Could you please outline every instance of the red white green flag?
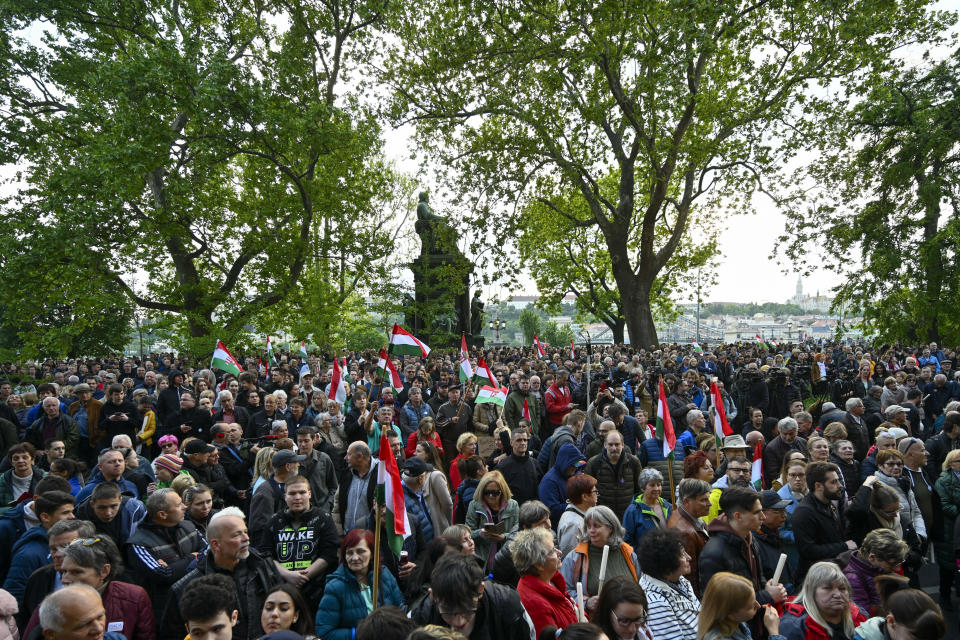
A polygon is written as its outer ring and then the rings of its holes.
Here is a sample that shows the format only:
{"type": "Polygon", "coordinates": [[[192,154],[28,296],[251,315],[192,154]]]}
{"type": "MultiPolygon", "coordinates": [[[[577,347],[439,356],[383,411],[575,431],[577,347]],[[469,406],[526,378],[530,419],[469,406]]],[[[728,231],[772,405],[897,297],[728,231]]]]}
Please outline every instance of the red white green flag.
{"type": "Polygon", "coordinates": [[[218,340],[213,355],[210,367],[212,369],[216,368],[222,371],[236,375],[240,375],[242,368],[238,360],[231,354],[222,341],[218,340]]]}
{"type": "Polygon", "coordinates": [[[499,388],[500,385],[492,373],[484,359],[480,358],[478,361],[476,369],[473,372],[473,380],[476,385],[481,386],[489,385],[499,388]]]}
{"type": "Polygon", "coordinates": [[[300,354],[302,363],[300,370],[300,376],[311,373],[309,363],[309,359],[305,345],[305,341],[302,341],[300,347],[300,354]]]}
{"type": "Polygon", "coordinates": [[[691,346],[693,347],[694,351],[698,353],[702,353],[703,351],[702,347],[700,346],[696,340],[695,340],[691,342],[691,346]]]}
{"type": "Polygon", "coordinates": [[[658,439],[662,439],[663,447],[663,457],[670,458],[676,445],[676,437],[670,413],[668,407],[666,394],[662,379],[659,382],[659,398],[656,422],[658,439]]]}
{"type": "Polygon", "coordinates": [[[394,354],[403,355],[412,355],[422,358],[426,358],[430,351],[429,347],[397,324],[395,324],[393,328],[389,343],[389,352],[394,354]]]}
{"type": "Polygon", "coordinates": [[[763,486],[763,443],[762,439],[758,439],[756,443],[753,455],[752,474],[752,482],[757,489],[757,490],[761,490],[763,486]]]}
{"type": "Polygon", "coordinates": [[[342,406],[345,404],[347,399],[346,386],[343,381],[341,370],[338,360],[334,354],[333,369],[333,373],[331,378],[330,389],[328,396],[336,400],[342,406]]]}
{"type": "Polygon", "coordinates": [[[381,348],[377,367],[377,371],[384,383],[389,385],[398,393],[403,389],[403,385],[399,375],[391,359],[385,350],[381,348]]]}
{"type": "Polygon", "coordinates": [[[275,367],[278,363],[274,354],[273,346],[271,337],[268,335],[267,342],[267,356],[268,368],[272,363],[275,367]]]}
{"type": "MultiPolygon", "coordinates": [[[[399,558],[404,540],[412,531],[405,507],[404,493],[396,460],[393,455],[385,455],[379,458],[377,478],[377,484],[378,504],[385,504],[386,510],[384,525],[384,530],[389,548],[399,558]]],[[[390,445],[386,435],[388,431],[384,430],[381,436],[379,451],[390,452],[390,445]]]]}
{"type": "Polygon", "coordinates": [[[500,406],[504,406],[507,394],[507,388],[498,388],[490,386],[483,386],[478,393],[476,399],[475,403],[492,403],[500,406]]]}
{"type": "Polygon", "coordinates": [[[535,333],[533,337],[534,345],[537,350],[538,357],[542,359],[546,357],[545,351],[542,344],[535,333]]]}
{"type": "Polygon", "coordinates": [[[462,333],[461,342],[460,355],[459,378],[461,383],[465,383],[474,377],[474,372],[469,359],[469,354],[465,338],[465,334],[462,333]]]}
{"type": "Polygon", "coordinates": [[[718,451],[722,450],[722,436],[733,435],[733,431],[728,422],[725,413],[725,408],[722,395],[716,382],[711,382],[710,390],[711,396],[711,404],[714,411],[713,426],[718,451]]]}

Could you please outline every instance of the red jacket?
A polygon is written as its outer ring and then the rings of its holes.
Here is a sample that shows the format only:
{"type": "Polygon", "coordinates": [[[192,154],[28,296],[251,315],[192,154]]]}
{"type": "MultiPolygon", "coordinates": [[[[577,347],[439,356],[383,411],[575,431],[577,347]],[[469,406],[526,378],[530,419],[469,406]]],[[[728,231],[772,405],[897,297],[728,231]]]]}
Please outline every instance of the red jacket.
{"type": "MultiPolygon", "coordinates": [[[[156,631],[153,606],[147,593],[142,587],[124,582],[111,581],[101,595],[106,615],[107,631],[114,631],[122,634],[129,640],[156,640],[156,631]]],[[[28,637],[33,628],[39,626],[39,606],[33,613],[22,637],[28,637]]]]}
{"type": "Polygon", "coordinates": [[[535,628],[535,633],[538,637],[545,626],[556,626],[559,630],[577,622],[577,616],[575,606],[566,593],[566,583],[562,575],[558,571],[553,577],[549,585],[532,575],[525,575],[520,578],[517,586],[517,590],[524,608],[530,616],[535,628]]]}
{"type": "Polygon", "coordinates": [[[562,387],[558,387],[555,381],[544,394],[544,398],[548,421],[551,425],[558,426],[562,425],[564,417],[570,412],[569,404],[573,401],[569,388],[565,385],[562,387]]]}
{"type": "MultiPolygon", "coordinates": [[[[832,635],[806,613],[804,605],[793,602],[789,602],[784,605],[784,613],[781,620],[780,634],[791,640],[832,640],[832,635]]],[[[855,628],[867,620],[866,616],[856,604],[850,603],[850,610],[853,622],[855,628]]]]}
{"type": "MultiPolygon", "coordinates": [[[[421,441],[419,430],[409,435],[407,443],[404,450],[405,458],[409,459],[415,455],[417,443],[421,441]]],[[[432,438],[428,441],[436,446],[441,456],[443,455],[444,451],[439,434],[434,431],[432,438]]]]}

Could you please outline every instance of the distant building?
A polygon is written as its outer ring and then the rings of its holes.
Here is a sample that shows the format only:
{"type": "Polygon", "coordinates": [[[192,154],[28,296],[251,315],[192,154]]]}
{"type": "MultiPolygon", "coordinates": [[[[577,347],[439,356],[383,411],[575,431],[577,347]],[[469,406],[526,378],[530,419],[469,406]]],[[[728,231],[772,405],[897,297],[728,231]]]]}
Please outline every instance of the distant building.
{"type": "Polygon", "coordinates": [[[813,296],[804,294],[803,289],[802,278],[798,277],[795,295],[786,302],[789,304],[794,304],[800,306],[803,310],[817,311],[825,313],[829,311],[834,299],[826,296],[821,296],[819,291],[813,296]]]}

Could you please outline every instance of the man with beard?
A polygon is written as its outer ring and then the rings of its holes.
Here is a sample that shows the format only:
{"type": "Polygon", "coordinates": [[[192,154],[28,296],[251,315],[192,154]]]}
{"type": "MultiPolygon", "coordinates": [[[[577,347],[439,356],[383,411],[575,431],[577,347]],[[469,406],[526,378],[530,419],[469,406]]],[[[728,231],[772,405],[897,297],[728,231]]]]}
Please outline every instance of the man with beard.
{"type": "Polygon", "coordinates": [[[519,428],[519,421],[525,417],[531,421],[531,432],[539,437],[540,431],[540,411],[538,401],[530,392],[530,380],[528,376],[521,374],[517,389],[510,392],[505,402],[503,414],[503,418],[513,433],[519,428]]]}
{"type": "Polygon", "coordinates": [[[856,543],[846,537],[844,522],[844,489],[840,479],[839,469],[834,463],[814,462],[806,467],[806,479],[809,492],[798,504],[792,516],[792,522],[795,538],[799,553],[799,563],[797,583],[801,583],[809,567],[820,560],[830,560],[845,551],[857,549],[856,543]]]}
{"type": "Polygon", "coordinates": [[[212,517],[207,528],[209,548],[197,563],[196,567],[174,585],[162,620],[159,638],[163,640],[180,640],[183,636],[183,622],[179,613],[178,602],[186,587],[194,580],[202,576],[216,573],[230,576],[235,582],[239,613],[236,627],[233,632],[233,640],[252,640],[263,635],[260,625],[260,613],[268,591],[275,585],[283,581],[272,560],[267,560],[250,548],[250,540],[242,511],[235,507],[227,507],[212,517]]]}
{"type": "Polygon", "coordinates": [[[709,523],[718,516],[721,510],[721,497],[725,489],[731,487],[739,487],[750,488],[752,465],[745,456],[739,455],[728,460],[725,475],[714,483],[710,496],[711,507],[708,514],[703,517],[704,522],[709,523]]]}

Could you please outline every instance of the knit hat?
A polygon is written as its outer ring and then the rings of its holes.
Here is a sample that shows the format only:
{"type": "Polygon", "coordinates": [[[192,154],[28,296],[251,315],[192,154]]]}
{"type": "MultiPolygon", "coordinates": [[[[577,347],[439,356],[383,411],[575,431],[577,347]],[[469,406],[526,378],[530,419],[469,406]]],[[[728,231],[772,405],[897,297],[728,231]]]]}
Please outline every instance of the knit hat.
{"type": "Polygon", "coordinates": [[[162,454],[154,460],[155,467],[165,469],[175,474],[180,473],[182,467],[183,461],[180,457],[172,454],[162,454]]]}

